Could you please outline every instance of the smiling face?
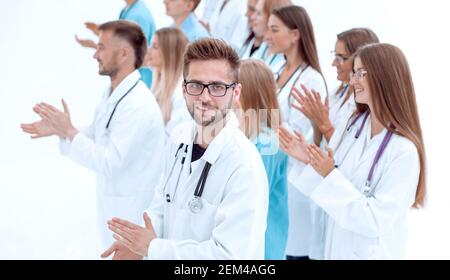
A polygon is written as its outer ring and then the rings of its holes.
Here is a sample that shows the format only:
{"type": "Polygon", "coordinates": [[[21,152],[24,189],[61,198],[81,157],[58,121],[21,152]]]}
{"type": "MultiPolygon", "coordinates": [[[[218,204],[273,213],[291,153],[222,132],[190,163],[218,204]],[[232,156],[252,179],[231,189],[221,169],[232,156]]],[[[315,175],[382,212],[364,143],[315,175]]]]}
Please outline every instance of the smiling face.
{"type": "Polygon", "coordinates": [[[359,57],[356,57],[353,68],[354,73],[352,78],[349,83],[354,87],[355,91],[355,101],[361,104],[365,104],[372,108],[372,104],[371,93],[368,81],[367,73],[359,57]]]}
{"type": "Polygon", "coordinates": [[[337,74],[337,79],[340,81],[348,83],[350,80],[350,74],[352,71],[352,62],[350,58],[350,55],[347,50],[343,41],[338,40],[336,43],[335,48],[335,57],[332,64],[336,68],[337,74]]]}
{"type": "Polygon", "coordinates": [[[293,47],[296,47],[296,43],[299,39],[299,32],[296,30],[290,30],[276,15],[270,15],[268,23],[269,28],[266,34],[266,38],[269,48],[272,53],[285,53],[293,47]]]}
{"type": "MultiPolygon", "coordinates": [[[[228,89],[225,95],[221,97],[214,97],[208,92],[208,88],[204,89],[202,94],[195,96],[188,94],[185,87],[183,85],[183,94],[189,111],[194,120],[201,126],[208,126],[216,123],[225,118],[229,109],[231,109],[234,102],[238,102],[241,89],[240,83],[236,86],[228,89]]],[[[229,85],[237,82],[233,77],[233,72],[229,64],[226,60],[208,60],[204,61],[200,60],[195,60],[189,63],[187,74],[185,78],[187,82],[195,82],[205,84],[215,83],[225,85],[229,85]]]]}

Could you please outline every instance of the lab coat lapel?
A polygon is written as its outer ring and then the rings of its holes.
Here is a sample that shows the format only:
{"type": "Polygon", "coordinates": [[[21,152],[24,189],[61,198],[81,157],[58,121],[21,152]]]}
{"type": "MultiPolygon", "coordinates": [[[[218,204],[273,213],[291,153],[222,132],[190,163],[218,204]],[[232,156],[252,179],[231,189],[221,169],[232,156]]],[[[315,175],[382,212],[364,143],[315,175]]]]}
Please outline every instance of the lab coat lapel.
{"type": "Polygon", "coordinates": [[[100,106],[96,117],[96,121],[99,125],[97,126],[105,128],[114,108],[117,103],[135,84],[140,78],[139,71],[135,70],[122,81],[111,94],[109,89],[105,92],[100,106]]]}
{"type": "MultiPolygon", "coordinates": [[[[228,118],[227,122],[225,126],[213,140],[209,145],[207,149],[203,155],[199,160],[197,168],[193,168],[191,173],[189,174],[191,164],[192,148],[192,141],[189,147],[188,156],[186,159],[186,168],[183,172],[187,171],[189,173],[185,173],[186,179],[184,184],[182,184],[181,197],[186,197],[193,196],[196,187],[201,174],[206,162],[209,162],[212,166],[209,174],[211,174],[214,169],[214,164],[219,157],[229,141],[229,140],[233,135],[239,128],[239,123],[236,116],[233,112],[229,112],[227,118],[228,118]]],[[[205,185],[205,192],[207,191],[207,187],[205,185]]]]}

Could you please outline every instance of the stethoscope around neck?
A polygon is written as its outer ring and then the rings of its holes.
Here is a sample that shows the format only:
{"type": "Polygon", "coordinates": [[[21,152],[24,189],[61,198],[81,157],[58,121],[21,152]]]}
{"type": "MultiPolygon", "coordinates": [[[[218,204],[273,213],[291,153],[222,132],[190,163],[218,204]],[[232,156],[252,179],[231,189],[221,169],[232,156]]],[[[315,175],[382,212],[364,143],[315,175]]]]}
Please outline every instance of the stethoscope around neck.
{"type": "MultiPolygon", "coordinates": [[[[180,178],[183,171],[186,158],[188,153],[189,145],[181,143],[179,146],[175,155],[175,159],[172,165],[168,176],[164,184],[163,191],[165,193],[166,203],[172,203],[175,198],[179,183],[180,178]],[[173,173],[176,164],[181,157],[181,165],[180,170],[178,174],[174,192],[172,197],[169,193],[166,193],[166,189],[169,181],[173,173]],[[179,151],[183,151],[182,155],[179,151]]],[[[202,210],[203,206],[201,199],[209,172],[212,165],[208,162],[206,162],[196,186],[193,197],[189,202],[188,205],[192,213],[197,214],[202,210]]]]}
{"type": "MultiPolygon", "coordinates": [[[[363,194],[367,197],[372,197],[375,189],[372,185],[373,181],[373,176],[375,168],[384,152],[394,133],[394,129],[391,125],[391,129],[388,129],[377,151],[373,161],[367,178],[363,188],[363,194]]],[[[369,112],[365,112],[367,113],[362,113],[356,116],[349,125],[343,133],[350,133],[352,129],[360,118],[363,117],[363,120],[354,137],[354,141],[360,137],[366,122],[370,114],[369,112]]],[[[342,163],[345,160],[351,148],[351,145],[340,162],[342,163]]],[[[342,137],[336,149],[339,147],[342,142],[342,137]]],[[[339,166],[337,163],[335,166],[337,169],[339,166]]]]}
{"type": "Polygon", "coordinates": [[[111,114],[106,125],[106,130],[108,130],[112,119],[118,106],[127,95],[136,87],[140,80],[141,79],[139,79],[118,101],[115,105],[111,114]]]}

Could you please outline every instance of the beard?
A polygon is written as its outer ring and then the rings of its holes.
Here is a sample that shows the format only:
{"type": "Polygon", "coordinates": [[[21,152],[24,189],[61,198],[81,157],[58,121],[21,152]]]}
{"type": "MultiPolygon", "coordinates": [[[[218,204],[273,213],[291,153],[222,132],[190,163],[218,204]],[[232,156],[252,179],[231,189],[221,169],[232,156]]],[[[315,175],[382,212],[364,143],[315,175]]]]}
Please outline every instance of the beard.
{"type": "Polygon", "coordinates": [[[220,109],[216,106],[210,103],[204,103],[201,101],[197,101],[192,104],[192,106],[188,106],[188,110],[191,116],[195,121],[199,125],[203,127],[213,126],[217,125],[226,119],[228,113],[232,106],[232,100],[231,98],[225,109],[220,109]],[[206,108],[206,111],[202,110],[202,108],[206,108]]]}
{"type": "Polygon", "coordinates": [[[118,53],[114,53],[109,62],[109,63],[104,64],[104,61],[102,61],[98,59],[97,60],[99,63],[99,75],[105,76],[114,77],[116,76],[119,70],[116,61],[118,60],[116,60],[118,53]]]}

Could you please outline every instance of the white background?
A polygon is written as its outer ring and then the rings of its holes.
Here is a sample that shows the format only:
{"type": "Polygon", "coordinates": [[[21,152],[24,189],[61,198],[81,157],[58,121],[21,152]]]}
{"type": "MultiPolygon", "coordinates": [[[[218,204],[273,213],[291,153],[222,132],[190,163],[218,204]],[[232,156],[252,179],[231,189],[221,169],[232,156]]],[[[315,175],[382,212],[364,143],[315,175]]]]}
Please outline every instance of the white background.
{"type": "MultiPolygon", "coordinates": [[[[37,118],[30,109],[36,102],[44,101],[59,105],[62,97],[69,103],[74,124],[88,124],[93,115],[93,110],[103,91],[108,85],[108,78],[97,76],[97,63],[92,57],[94,51],[81,48],[74,40],[75,32],[82,37],[95,38],[82,26],[85,20],[100,22],[116,19],[125,2],[120,0],[0,0],[0,227],[0,259],[96,259],[103,248],[99,248],[95,219],[95,186],[93,173],[59,155],[57,138],[32,140],[20,130],[20,123],[33,121],[37,118]]],[[[329,52],[333,50],[337,33],[353,27],[371,27],[379,36],[381,41],[392,43],[402,48],[409,60],[414,78],[428,157],[428,177],[429,199],[426,209],[411,212],[408,257],[414,259],[450,259],[450,227],[449,223],[450,203],[448,149],[449,124],[447,115],[450,98],[447,83],[449,79],[449,33],[450,23],[446,1],[436,0],[421,1],[387,0],[368,1],[354,0],[298,0],[309,12],[314,25],[323,70],[331,87],[336,84],[335,71],[331,66],[329,52]]],[[[171,22],[167,17],[161,0],[146,0],[159,27],[166,26],[171,22]]]]}

